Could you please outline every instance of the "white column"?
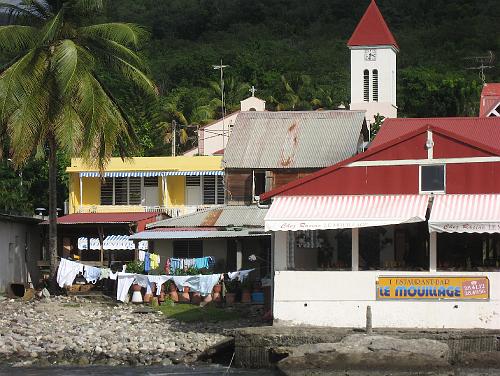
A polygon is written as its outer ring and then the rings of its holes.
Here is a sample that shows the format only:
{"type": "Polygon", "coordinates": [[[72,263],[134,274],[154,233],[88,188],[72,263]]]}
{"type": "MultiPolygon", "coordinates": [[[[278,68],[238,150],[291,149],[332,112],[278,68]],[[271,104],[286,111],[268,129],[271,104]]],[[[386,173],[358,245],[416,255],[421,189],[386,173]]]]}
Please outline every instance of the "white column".
{"type": "Polygon", "coordinates": [[[274,260],[274,266],[276,271],[282,271],[287,270],[287,264],[288,242],[288,232],[284,231],[278,231],[273,233],[275,234],[274,238],[274,242],[272,245],[272,249],[274,260]]]}
{"type": "Polygon", "coordinates": [[[352,271],[358,271],[359,269],[359,228],[353,228],[352,231],[352,271]]]}
{"type": "Polygon", "coordinates": [[[163,202],[163,206],[166,207],[168,206],[168,193],[167,182],[167,178],[166,176],[162,176],[162,182],[163,202]]]}
{"type": "Polygon", "coordinates": [[[243,258],[242,245],[242,241],[239,239],[237,239],[236,242],[236,269],[241,271],[243,258]]]}
{"type": "Polygon", "coordinates": [[[430,232],[429,252],[430,262],[430,272],[435,272],[437,269],[437,233],[435,232],[430,232]]]}
{"type": "Polygon", "coordinates": [[[80,174],[79,178],[80,190],[80,212],[82,212],[83,204],[83,188],[82,177],[80,174]]]}

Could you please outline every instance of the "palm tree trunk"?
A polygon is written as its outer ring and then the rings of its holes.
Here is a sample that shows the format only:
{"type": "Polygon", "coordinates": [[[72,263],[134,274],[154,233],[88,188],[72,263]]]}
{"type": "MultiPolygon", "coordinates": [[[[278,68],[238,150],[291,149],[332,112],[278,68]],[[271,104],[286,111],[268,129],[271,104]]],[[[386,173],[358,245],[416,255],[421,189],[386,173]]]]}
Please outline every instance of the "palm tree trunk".
{"type": "Polygon", "coordinates": [[[56,186],[57,170],[56,143],[54,135],[52,134],[48,137],[49,151],[49,243],[50,265],[51,281],[55,283],[55,279],[57,270],[57,255],[58,257],[57,245],[57,186],[56,186]]]}

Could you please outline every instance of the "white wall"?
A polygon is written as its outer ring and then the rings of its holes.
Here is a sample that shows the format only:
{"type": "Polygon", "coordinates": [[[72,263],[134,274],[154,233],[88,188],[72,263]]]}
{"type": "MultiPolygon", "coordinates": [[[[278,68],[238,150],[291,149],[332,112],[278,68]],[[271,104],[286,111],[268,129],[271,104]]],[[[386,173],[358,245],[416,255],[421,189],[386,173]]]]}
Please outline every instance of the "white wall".
{"type": "Polygon", "coordinates": [[[220,120],[212,124],[200,129],[198,142],[200,147],[200,154],[205,155],[212,155],[219,150],[224,149],[227,144],[230,134],[232,125],[234,125],[237,116],[239,111],[228,116],[224,119],[224,123],[220,120]]]}
{"type": "Polygon", "coordinates": [[[432,273],[428,272],[346,271],[330,272],[316,271],[276,271],[274,282],[274,316],[276,325],[311,325],[345,327],[364,327],[366,322],[366,306],[371,305],[374,327],[413,328],[473,328],[496,329],[500,328],[500,273],[462,272],[442,272],[432,273]],[[376,280],[379,275],[426,276],[488,276],[490,283],[490,301],[376,301],[376,280]]]}
{"type": "Polygon", "coordinates": [[[40,252],[40,232],[37,224],[32,224],[0,219],[0,292],[5,292],[10,283],[24,283],[28,281],[28,272],[35,286],[39,277],[39,273],[36,262],[39,258],[40,252]]]}
{"type": "Polygon", "coordinates": [[[393,118],[397,117],[396,96],[397,70],[395,50],[389,46],[372,46],[368,47],[361,47],[351,48],[351,110],[367,110],[366,120],[373,122],[373,117],[378,113],[386,117],[393,118]],[[370,73],[370,98],[369,102],[364,102],[363,89],[364,74],[363,73],[366,68],[370,73]],[[378,102],[373,102],[373,88],[372,73],[373,69],[378,69],[379,91],[379,95],[378,102]],[[376,49],[376,61],[365,61],[365,49],[376,49]]]}

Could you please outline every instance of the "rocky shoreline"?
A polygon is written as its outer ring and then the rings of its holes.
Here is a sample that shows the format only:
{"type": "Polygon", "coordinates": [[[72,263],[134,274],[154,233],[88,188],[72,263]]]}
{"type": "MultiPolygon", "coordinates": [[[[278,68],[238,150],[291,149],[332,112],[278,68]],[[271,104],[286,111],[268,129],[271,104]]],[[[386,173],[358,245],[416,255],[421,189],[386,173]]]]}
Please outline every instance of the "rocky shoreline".
{"type": "Polygon", "coordinates": [[[85,365],[127,365],[136,366],[165,365],[196,362],[200,354],[208,348],[227,338],[222,332],[227,329],[256,325],[255,320],[243,319],[218,323],[184,323],[167,318],[160,312],[141,313],[137,306],[92,300],[78,297],[64,297],[61,296],[27,302],[20,299],[4,299],[0,301],[0,365],[18,366],[85,365]]]}

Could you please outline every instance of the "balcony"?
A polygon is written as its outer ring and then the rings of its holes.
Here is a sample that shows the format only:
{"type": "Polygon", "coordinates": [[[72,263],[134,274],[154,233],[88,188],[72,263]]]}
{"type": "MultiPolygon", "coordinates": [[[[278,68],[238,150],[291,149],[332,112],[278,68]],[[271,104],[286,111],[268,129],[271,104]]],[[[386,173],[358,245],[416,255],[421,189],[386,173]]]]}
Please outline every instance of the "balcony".
{"type": "Polygon", "coordinates": [[[127,205],[85,205],[74,208],[74,213],[111,213],[134,212],[152,212],[165,213],[172,218],[202,210],[219,205],[208,205],[186,206],[175,207],[157,206],[128,205],[127,205]]]}

